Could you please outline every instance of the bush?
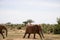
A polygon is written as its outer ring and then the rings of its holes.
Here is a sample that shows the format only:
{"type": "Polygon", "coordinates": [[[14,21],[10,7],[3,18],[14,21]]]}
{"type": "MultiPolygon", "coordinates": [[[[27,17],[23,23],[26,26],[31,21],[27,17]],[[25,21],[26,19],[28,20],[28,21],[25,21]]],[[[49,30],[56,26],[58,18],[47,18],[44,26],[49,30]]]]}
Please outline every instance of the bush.
{"type": "Polygon", "coordinates": [[[47,24],[42,24],[42,28],[44,33],[53,33],[53,25],[47,24]]]}
{"type": "Polygon", "coordinates": [[[20,27],[16,28],[19,30],[22,28],[20,27]]]}
{"type": "Polygon", "coordinates": [[[60,34],[60,25],[56,25],[54,29],[54,34],[60,34]]]}

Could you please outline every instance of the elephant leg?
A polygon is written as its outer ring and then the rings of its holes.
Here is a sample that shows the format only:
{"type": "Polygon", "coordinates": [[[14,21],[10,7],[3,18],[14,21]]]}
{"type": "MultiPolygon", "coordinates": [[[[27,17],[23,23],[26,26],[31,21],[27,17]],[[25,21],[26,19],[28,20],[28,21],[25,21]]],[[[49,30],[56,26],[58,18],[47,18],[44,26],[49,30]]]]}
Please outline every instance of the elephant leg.
{"type": "Polygon", "coordinates": [[[27,33],[25,33],[23,37],[24,39],[27,33]]]}
{"type": "Polygon", "coordinates": [[[30,34],[29,32],[28,38],[30,38],[30,34]]]}
{"type": "Polygon", "coordinates": [[[1,34],[4,40],[4,38],[5,38],[2,32],[1,33],[1,34]]]}
{"type": "Polygon", "coordinates": [[[40,33],[37,34],[40,36],[41,40],[42,38],[42,37],[40,33]]]}
{"type": "Polygon", "coordinates": [[[41,32],[42,37],[45,38],[43,34],[43,32],[41,32]]]}
{"type": "Polygon", "coordinates": [[[34,39],[36,39],[35,36],[36,33],[34,33],[34,39]]]}

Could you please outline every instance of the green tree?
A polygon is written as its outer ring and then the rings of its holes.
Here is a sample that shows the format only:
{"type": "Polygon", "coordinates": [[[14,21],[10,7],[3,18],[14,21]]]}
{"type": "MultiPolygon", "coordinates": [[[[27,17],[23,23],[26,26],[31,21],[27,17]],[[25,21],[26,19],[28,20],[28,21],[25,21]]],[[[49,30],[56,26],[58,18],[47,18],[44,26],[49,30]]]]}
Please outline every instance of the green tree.
{"type": "Polygon", "coordinates": [[[29,22],[25,21],[23,22],[26,27],[26,23],[27,25],[28,23],[29,22]]]}
{"type": "Polygon", "coordinates": [[[27,21],[23,21],[24,25],[27,26],[25,25],[29,23],[30,24],[34,22],[32,19],[28,19],[27,21]]]}
{"type": "Polygon", "coordinates": [[[53,33],[53,25],[49,24],[41,24],[42,26],[43,32],[46,33],[53,33]]]}
{"type": "Polygon", "coordinates": [[[11,25],[11,22],[7,22],[6,25],[11,25]]]}
{"type": "Polygon", "coordinates": [[[55,25],[54,30],[55,35],[56,34],[60,34],[60,18],[57,18],[57,23],[59,24],[55,25]]]}
{"type": "Polygon", "coordinates": [[[60,26],[60,18],[57,18],[57,22],[60,26]]]}
{"type": "Polygon", "coordinates": [[[46,24],[42,23],[44,24],[41,24],[42,28],[44,33],[47,33],[47,28],[46,24]]]}
{"type": "Polygon", "coordinates": [[[26,21],[30,24],[34,22],[32,19],[29,19],[26,21]]]}

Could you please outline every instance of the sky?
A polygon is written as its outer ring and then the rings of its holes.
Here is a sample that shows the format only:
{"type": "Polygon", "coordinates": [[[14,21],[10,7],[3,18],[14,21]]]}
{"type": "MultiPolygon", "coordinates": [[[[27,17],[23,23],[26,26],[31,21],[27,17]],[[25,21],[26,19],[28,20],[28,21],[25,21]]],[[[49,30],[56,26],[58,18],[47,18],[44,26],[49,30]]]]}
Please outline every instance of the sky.
{"type": "Polygon", "coordinates": [[[35,22],[33,23],[39,24],[43,23],[50,24],[56,24],[58,22],[56,22],[58,17],[59,19],[60,17],[60,0],[0,0],[0,23],[5,23],[10,22],[15,24],[15,23],[19,24],[23,22],[24,21],[29,20],[27,19],[31,19],[35,22]]]}

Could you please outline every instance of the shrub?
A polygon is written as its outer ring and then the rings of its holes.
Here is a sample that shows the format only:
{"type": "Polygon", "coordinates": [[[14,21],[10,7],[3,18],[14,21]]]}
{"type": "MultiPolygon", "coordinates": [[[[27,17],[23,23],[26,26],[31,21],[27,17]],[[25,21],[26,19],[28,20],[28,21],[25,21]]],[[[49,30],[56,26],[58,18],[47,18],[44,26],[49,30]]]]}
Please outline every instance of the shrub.
{"type": "Polygon", "coordinates": [[[54,29],[54,34],[60,34],[60,25],[56,25],[54,29]]]}
{"type": "Polygon", "coordinates": [[[16,28],[19,30],[22,28],[20,27],[16,28]]]}

